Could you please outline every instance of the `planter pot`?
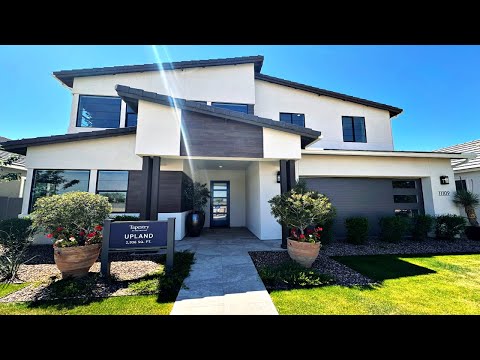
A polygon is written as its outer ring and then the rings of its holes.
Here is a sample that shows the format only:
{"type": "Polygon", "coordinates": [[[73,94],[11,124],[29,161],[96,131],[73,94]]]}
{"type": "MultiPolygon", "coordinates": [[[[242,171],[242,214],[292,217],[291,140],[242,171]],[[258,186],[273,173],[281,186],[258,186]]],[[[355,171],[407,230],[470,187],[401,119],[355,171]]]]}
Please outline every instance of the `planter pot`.
{"type": "Polygon", "coordinates": [[[54,260],[59,270],[61,271],[63,279],[71,277],[77,278],[87,275],[91,267],[95,262],[99,256],[101,248],[101,244],[93,244],[91,245],[61,248],[54,248],[54,260]]]}
{"type": "Polygon", "coordinates": [[[465,229],[465,234],[469,240],[476,240],[480,241],[480,227],[476,226],[466,226],[465,229]]]}
{"type": "Polygon", "coordinates": [[[192,237],[196,237],[200,236],[200,234],[203,228],[205,221],[205,213],[203,212],[199,212],[195,211],[188,214],[186,218],[186,231],[188,236],[192,237]]]}
{"type": "Polygon", "coordinates": [[[318,256],[321,245],[320,241],[316,243],[300,242],[287,238],[287,248],[290,258],[306,268],[310,268],[318,256]]]}

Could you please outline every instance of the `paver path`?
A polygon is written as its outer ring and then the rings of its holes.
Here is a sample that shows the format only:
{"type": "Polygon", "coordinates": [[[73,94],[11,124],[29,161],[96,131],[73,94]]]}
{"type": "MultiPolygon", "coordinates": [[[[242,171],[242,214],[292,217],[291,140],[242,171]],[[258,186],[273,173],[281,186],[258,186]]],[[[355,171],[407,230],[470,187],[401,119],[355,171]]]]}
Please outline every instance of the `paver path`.
{"type": "Polygon", "coordinates": [[[280,240],[260,240],[245,228],[233,228],[229,229],[203,229],[202,236],[195,238],[187,238],[176,243],[176,251],[187,250],[195,251],[195,262],[189,276],[184,282],[188,289],[181,288],[170,315],[197,314],[211,314],[222,315],[239,314],[277,315],[278,313],[255,268],[255,267],[247,251],[280,250],[280,240]]]}

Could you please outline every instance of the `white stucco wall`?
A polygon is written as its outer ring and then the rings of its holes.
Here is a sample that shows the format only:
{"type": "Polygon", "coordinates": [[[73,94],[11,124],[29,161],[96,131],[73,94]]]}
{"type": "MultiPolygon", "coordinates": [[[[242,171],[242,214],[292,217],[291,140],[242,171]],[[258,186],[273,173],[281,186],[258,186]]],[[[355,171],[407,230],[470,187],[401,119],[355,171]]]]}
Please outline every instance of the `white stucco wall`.
{"type": "Polygon", "coordinates": [[[158,213],[158,215],[157,219],[160,220],[168,220],[168,218],[175,218],[175,240],[181,240],[185,237],[186,233],[185,222],[186,222],[186,218],[187,214],[191,211],[184,211],[186,212],[172,213],[158,213]]]}
{"type": "Polygon", "coordinates": [[[259,164],[260,202],[260,210],[261,234],[259,238],[263,240],[276,239],[281,239],[281,226],[270,213],[270,206],[268,202],[273,196],[280,194],[280,185],[277,181],[277,172],[280,170],[279,161],[261,161],[259,164]]]}
{"type": "MultiPolygon", "coordinates": [[[[474,169],[470,171],[463,171],[455,172],[455,180],[466,180],[467,190],[474,192],[480,196],[480,169],[474,169]]],[[[466,213],[462,207],[459,207],[461,215],[466,217],[466,213]]],[[[480,217],[480,205],[476,209],[477,217],[480,217]]]]}
{"type": "Polygon", "coordinates": [[[253,234],[259,238],[261,237],[261,227],[260,204],[260,189],[259,166],[259,162],[251,162],[246,170],[245,187],[246,193],[246,226],[253,234]]]}
{"type": "MultiPolygon", "coordinates": [[[[203,183],[207,183],[207,186],[210,190],[210,181],[230,181],[230,227],[242,227],[246,225],[245,214],[245,205],[246,201],[245,196],[245,170],[213,170],[199,169],[194,171],[194,180],[203,183]]],[[[205,227],[210,227],[210,202],[208,202],[205,211],[206,220],[205,221],[205,227]]]]}
{"type": "Polygon", "coordinates": [[[422,184],[424,199],[425,211],[429,214],[459,214],[458,209],[452,201],[453,194],[455,190],[454,176],[449,159],[388,157],[358,156],[312,155],[304,155],[299,162],[299,176],[345,177],[414,178],[422,178],[422,184]],[[446,185],[440,185],[440,176],[443,175],[449,176],[450,184],[446,185]],[[450,191],[450,196],[440,196],[438,191],[450,191]]]}
{"type": "Polygon", "coordinates": [[[263,142],[264,158],[269,159],[301,159],[301,137],[298,135],[272,129],[268,128],[263,128],[263,142]]]}
{"type": "Polygon", "coordinates": [[[320,96],[316,94],[279,85],[260,80],[255,80],[255,90],[256,94],[255,115],[272,119],[279,120],[279,112],[300,113],[305,113],[305,126],[322,132],[323,138],[311,147],[314,148],[339,149],[350,149],[363,150],[367,149],[386,150],[393,150],[393,141],[391,127],[391,122],[388,111],[374,108],[325,96],[320,96]],[[342,116],[365,116],[367,143],[361,143],[343,142],[342,116]]]}

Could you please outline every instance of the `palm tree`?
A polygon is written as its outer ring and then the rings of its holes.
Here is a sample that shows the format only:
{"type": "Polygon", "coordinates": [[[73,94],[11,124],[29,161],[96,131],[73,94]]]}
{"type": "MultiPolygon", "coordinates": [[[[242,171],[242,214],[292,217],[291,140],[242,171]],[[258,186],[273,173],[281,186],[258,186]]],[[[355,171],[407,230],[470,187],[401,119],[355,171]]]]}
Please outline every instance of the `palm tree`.
{"type": "Polygon", "coordinates": [[[470,191],[466,190],[460,190],[455,192],[453,201],[458,205],[464,206],[466,214],[471,226],[479,226],[479,225],[475,211],[475,207],[480,204],[480,199],[478,195],[470,191]]]}

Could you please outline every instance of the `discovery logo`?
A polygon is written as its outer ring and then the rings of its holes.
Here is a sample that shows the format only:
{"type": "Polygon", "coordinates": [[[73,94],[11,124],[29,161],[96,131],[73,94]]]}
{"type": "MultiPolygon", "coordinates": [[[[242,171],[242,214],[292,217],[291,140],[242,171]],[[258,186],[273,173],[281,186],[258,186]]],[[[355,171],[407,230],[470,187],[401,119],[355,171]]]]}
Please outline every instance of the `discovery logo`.
{"type": "Polygon", "coordinates": [[[130,226],[130,230],[137,232],[144,232],[148,231],[148,230],[150,226],[148,225],[128,225],[130,226]]]}

